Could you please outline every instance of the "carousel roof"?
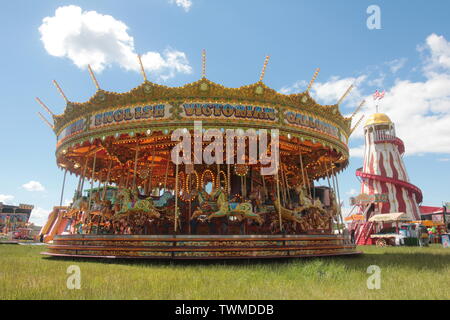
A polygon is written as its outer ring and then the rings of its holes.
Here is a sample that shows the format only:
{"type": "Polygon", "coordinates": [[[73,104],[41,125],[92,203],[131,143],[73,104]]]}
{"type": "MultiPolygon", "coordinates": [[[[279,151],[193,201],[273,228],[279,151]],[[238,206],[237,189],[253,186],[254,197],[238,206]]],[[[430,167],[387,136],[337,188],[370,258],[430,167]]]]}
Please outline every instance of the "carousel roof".
{"type": "Polygon", "coordinates": [[[346,133],[350,135],[352,118],[343,116],[340,112],[338,104],[324,105],[318,104],[308,91],[292,94],[282,94],[271,88],[261,81],[256,83],[236,88],[229,88],[211,81],[206,78],[178,87],[170,87],[146,81],[127,92],[119,93],[98,89],[94,95],[85,102],[77,102],[67,101],[64,112],[59,115],[53,115],[55,134],[59,132],[67,123],[91,113],[118,107],[154,103],[161,103],[169,101],[201,101],[212,102],[223,99],[232,100],[246,104],[257,103],[284,106],[306,111],[322,116],[339,124],[346,133]]]}

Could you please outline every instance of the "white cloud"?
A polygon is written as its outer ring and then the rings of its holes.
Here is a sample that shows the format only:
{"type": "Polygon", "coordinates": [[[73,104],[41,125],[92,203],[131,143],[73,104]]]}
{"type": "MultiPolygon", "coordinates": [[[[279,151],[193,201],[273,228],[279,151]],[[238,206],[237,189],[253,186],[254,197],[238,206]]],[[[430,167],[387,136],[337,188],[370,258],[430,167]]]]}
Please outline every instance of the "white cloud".
{"type": "MultiPolygon", "coordinates": [[[[387,91],[385,97],[380,103],[380,111],[387,114],[395,124],[397,136],[405,142],[407,154],[418,154],[433,153],[450,154],[450,76],[445,74],[435,74],[433,77],[421,82],[413,82],[406,80],[399,80],[387,91]]],[[[370,101],[363,111],[366,115],[373,113],[374,107],[373,101],[370,101]]],[[[355,137],[363,137],[363,128],[362,124],[354,133],[355,137]]],[[[356,148],[353,154],[362,156],[362,145],[356,148]]],[[[371,97],[367,97],[368,101],[371,97]]]]}
{"type": "Polygon", "coordinates": [[[187,12],[189,11],[192,5],[192,1],[190,0],[169,0],[169,3],[174,4],[175,4],[179,7],[181,7],[187,12]]]}
{"type": "Polygon", "coordinates": [[[14,196],[12,195],[0,194],[0,202],[4,203],[5,204],[9,204],[11,205],[14,198],[14,196]]]}
{"type": "Polygon", "coordinates": [[[292,94],[302,92],[306,90],[308,84],[309,83],[303,80],[301,80],[296,82],[293,85],[289,86],[282,87],[279,91],[280,93],[285,94],[292,94]]]}
{"type": "Polygon", "coordinates": [[[25,190],[33,192],[40,192],[45,191],[45,189],[43,185],[39,182],[37,181],[33,181],[33,180],[26,183],[21,186],[25,189],[25,190]]]}
{"type": "Polygon", "coordinates": [[[447,41],[444,36],[439,36],[434,33],[427,37],[425,45],[419,46],[419,51],[424,52],[427,54],[424,70],[427,74],[432,76],[435,72],[439,72],[443,70],[450,70],[450,42],[447,41]]]}
{"type": "MultiPolygon", "coordinates": [[[[57,8],[54,16],[44,18],[39,30],[44,47],[50,55],[69,58],[78,68],[85,69],[89,63],[94,71],[99,72],[114,64],[118,65],[126,70],[139,72],[140,68],[138,62],[134,44],[134,39],[128,32],[129,28],[126,24],[109,15],[100,14],[95,11],[84,11],[78,6],[70,5],[57,8]]],[[[192,70],[185,53],[169,48],[162,53],[150,51],[143,55],[143,61],[144,67],[164,80],[174,77],[176,73],[190,74],[192,70]]]]}
{"type": "MultiPolygon", "coordinates": [[[[443,154],[450,154],[450,43],[442,36],[431,34],[426,40],[424,45],[420,47],[423,57],[422,75],[424,80],[414,81],[401,79],[397,79],[391,87],[386,89],[386,94],[384,99],[378,102],[380,112],[386,113],[395,124],[397,136],[404,141],[407,155],[432,153],[443,154]]],[[[357,79],[353,78],[333,78],[327,82],[315,84],[317,96],[327,103],[334,101],[345,91],[345,87],[357,79]]],[[[350,102],[356,102],[356,99],[365,99],[367,103],[355,119],[359,119],[362,114],[369,115],[375,112],[375,103],[372,98],[372,92],[366,93],[371,88],[359,86],[353,98],[349,97],[350,102]],[[365,95],[361,91],[366,91],[365,95]]],[[[353,133],[352,138],[356,139],[354,147],[350,148],[350,156],[355,157],[363,157],[364,146],[362,142],[364,121],[353,133]]],[[[384,64],[391,68],[391,72],[395,72],[407,61],[404,59],[398,59],[384,64]]],[[[369,80],[364,84],[373,85],[373,80],[369,80]]],[[[361,81],[366,78],[360,77],[361,81]]]]}
{"type": "MultiPolygon", "coordinates": [[[[356,147],[350,148],[350,157],[363,157],[364,153],[364,145],[361,145],[356,147]]],[[[360,124],[359,127],[362,127],[363,125],[364,124],[360,124]]],[[[355,125],[354,123],[353,125],[355,125]]],[[[362,130],[361,128],[360,130],[362,130]]]]}
{"type": "Polygon", "coordinates": [[[401,58],[399,59],[395,59],[386,63],[389,67],[391,72],[394,73],[398,72],[398,71],[404,67],[407,61],[407,58],[401,58]]]}
{"type": "MultiPolygon", "coordinates": [[[[335,104],[353,83],[354,87],[347,97],[345,101],[346,104],[354,104],[358,103],[362,96],[362,95],[358,87],[367,77],[363,75],[356,78],[355,77],[341,78],[335,76],[330,78],[330,80],[325,82],[320,82],[316,81],[313,85],[311,91],[311,95],[319,102],[325,104],[335,104]]],[[[309,83],[303,80],[294,83],[294,85],[282,87],[279,91],[280,93],[287,94],[302,92],[306,90],[308,84],[309,83]]]]}
{"type": "Polygon", "coordinates": [[[48,218],[48,216],[51,211],[40,207],[37,207],[32,210],[29,221],[33,223],[38,226],[43,226],[47,220],[48,218]]]}
{"type": "Polygon", "coordinates": [[[325,104],[336,104],[350,86],[353,85],[355,86],[347,97],[345,101],[348,103],[357,104],[361,99],[362,95],[358,87],[367,77],[363,75],[356,78],[352,77],[345,78],[333,77],[328,81],[324,82],[317,82],[313,85],[312,90],[313,96],[317,98],[317,100],[325,104]]]}
{"type": "Polygon", "coordinates": [[[350,196],[354,196],[358,194],[358,191],[356,189],[352,188],[352,189],[346,192],[346,195],[350,196]]]}

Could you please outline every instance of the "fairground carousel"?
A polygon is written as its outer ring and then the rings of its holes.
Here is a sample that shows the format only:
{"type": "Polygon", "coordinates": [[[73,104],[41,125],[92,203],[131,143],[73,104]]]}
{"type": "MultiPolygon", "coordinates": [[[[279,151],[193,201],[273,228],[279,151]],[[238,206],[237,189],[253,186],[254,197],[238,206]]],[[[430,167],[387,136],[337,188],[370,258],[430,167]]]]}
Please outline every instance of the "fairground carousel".
{"type": "Polygon", "coordinates": [[[139,57],[144,82],[129,92],[118,93],[102,90],[89,66],[88,71],[98,91],[85,103],[70,102],[56,81],[53,82],[67,103],[63,114],[55,115],[41,100],[37,99],[54,120],[49,122],[40,114],[56,134],[56,163],[65,172],[60,206],[55,207],[41,233],[42,238],[49,244],[45,255],[58,256],[114,258],[183,259],[288,258],[359,254],[344,233],[337,176],[348,164],[349,152],[347,143],[352,131],[352,117],[343,117],[338,106],[350,91],[351,86],[335,105],[319,105],[309,93],[318,73],[317,69],[305,92],[293,94],[282,94],[266,86],[263,81],[268,61],[266,57],[259,82],[238,88],[227,88],[206,78],[206,56],[203,52],[202,79],[179,87],[169,87],[149,82],[139,57]],[[67,173],[77,177],[78,184],[71,206],[61,206],[67,173]],[[319,179],[326,185],[317,185],[319,179]]]}

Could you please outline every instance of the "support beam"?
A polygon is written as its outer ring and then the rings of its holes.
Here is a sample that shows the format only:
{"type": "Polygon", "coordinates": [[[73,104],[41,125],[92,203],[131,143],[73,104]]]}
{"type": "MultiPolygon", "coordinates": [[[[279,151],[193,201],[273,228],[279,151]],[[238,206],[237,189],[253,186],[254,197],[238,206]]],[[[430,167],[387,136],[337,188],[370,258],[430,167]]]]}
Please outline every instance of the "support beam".
{"type": "Polygon", "coordinates": [[[206,51],[204,48],[202,51],[202,79],[205,79],[206,77],[206,51]]]}
{"type": "Polygon", "coordinates": [[[46,122],[46,126],[47,124],[53,131],[54,127],[40,112],[37,112],[38,115],[45,124],[46,122]]]}
{"type": "Polygon", "coordinates": [[[90,65],[88,65],[88,70],[91,78],[97,90],[100,90],[100,87],[98,82],[92,70],[90,65]]]}
{"type": "Polygon", "coordinates": [[[144,79],[144,81],[148,81],[147,79],[147,75],[146,75],[144,67],[141,59],[141,55],[138,55],[138,59],[141,71],[141,73],[144,79]]]}
{"type": "Polygon", "coordinates": [[[178,215],[178,172],[179,166],[180,165],[176,164],[175,173],[175,196],[174,221],[174,229],[175,235],[177,231],[178,215]]]}
{"type": "Polygon", "coordinates": [[[355,110],[350,117],[351,118],[353,118],[360,110],[365,104],[366,102],[364,99],[360,104],[355,110]]]}
{"type": "Polygon", "coordinates": [[[45,109],[47,113],[53,117],[55,115],[46,105],[46,104],[41,101],[42,100],[37,97],[35,98],[38,103],[45,109]]]}
{"type": "Polygon", "coordinates": [[[267,55],[264,62],[260,77],[259,81],[262,82],[265,76],[266,70],[270,57],[271,56],[267,55]]]}
{"type": "Polygon", "coordinates": [[[53,80],[53,83],[65,101],[67,103],[69,103],[69,101],[67,97],[59,85],[56,80],[53,80]]]}
{"type": "Polygon", "coordinates": [[[65,169],[63,181],[61,193],[60,200],[60,205],[59,203],[60,208],[62,206],[64,193],[66,179],[67,171],[67,169],[65,169]]]}
{"type": "Polygon", "coordinates": [[[313,76],[313,77],[308,85],[307,90],[306,88],[306,92],[309,92],[312,87],[312,86],[316,79],[320,71],[320,68],[317,68],[313,76]]]}
{"type": "Polygon", "coordinates": [[[337,103],[338,107],[339,106],[351,91],[354,87],[353,83],[346,91],[342,97],[341,97],[337,103]]]}

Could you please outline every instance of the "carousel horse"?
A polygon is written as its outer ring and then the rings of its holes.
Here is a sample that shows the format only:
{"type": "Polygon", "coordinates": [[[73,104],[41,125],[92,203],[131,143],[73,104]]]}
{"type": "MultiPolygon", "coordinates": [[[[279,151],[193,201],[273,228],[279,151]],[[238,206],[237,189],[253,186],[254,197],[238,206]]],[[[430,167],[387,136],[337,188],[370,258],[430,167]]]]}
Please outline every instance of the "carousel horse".
{"type": "Polygon", "coordinates": [[[310,226],[308,224],[305,219],[300,216],[296,210],[291,210],[286,208],[281,205],[280,200],[276,198],[274,202],[274,205],[276,210],[281,216],[282,221],[288,221],[294,223],[296,223],[300,225],[302,229],[307,230],[308,230],[310,226]]]}
{"type": "Polygon", "coordinates": [[[136,195],[132,201],[132,193],[130,190],[124,188],[120,190],[117,197],[121,200],[121,204],[120,209],[118,212],[120,214],[141,213],[145,213],[149,217],[156,218],[160,218],[160,213],[156,209],[153,204],[152,198],[148,198],[144,200],[137,199],[136,195]]]}
{"type": "Polygon", "coordinates": [[[88,210],[89,205],[86,197],[80,197],[74,201],[69,210],[69,212],[78,211],[84,211],[88,210]]]}
{"type": "Polygon", "coordinates": [[[156,198],[152,198],[153,202],[153,204],[156,208],[160,208],[165,207],[168,205],[169,201],[173,199],[174,197],[170,192],[166,191],[160,197],[156,198]]]}
{"type": "MultiPolygon", "coordinates": [[[[252,205],[249,203],[240,203],[232,210],[226,196],[227,195],[223,192],[222,188],[218,188],[212,197],[216,200],[218,210],[210,214],[207,219],[210,220],[214,218],[226,217],[230,216],[234,216],[240,221],[247,219],[252,220],[262,225],[264,221],[263,221],[262,217],[257,214],[253,213],[252,209],[252,205]]],[[[198,202],[201,203],[200,197],[198,202]]]]}

